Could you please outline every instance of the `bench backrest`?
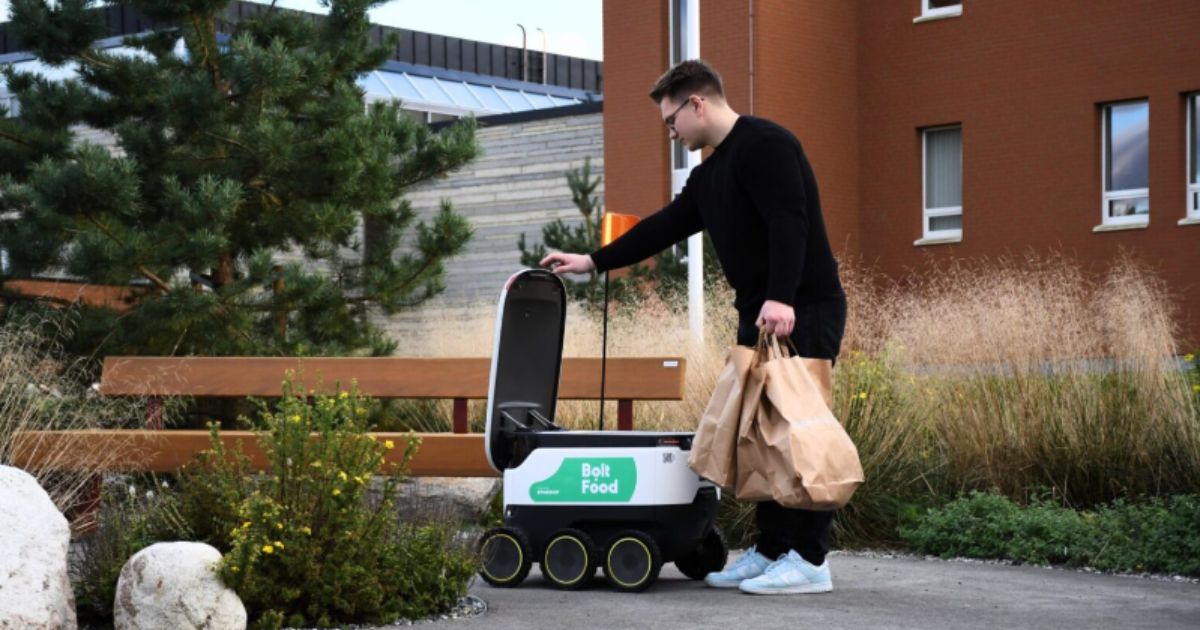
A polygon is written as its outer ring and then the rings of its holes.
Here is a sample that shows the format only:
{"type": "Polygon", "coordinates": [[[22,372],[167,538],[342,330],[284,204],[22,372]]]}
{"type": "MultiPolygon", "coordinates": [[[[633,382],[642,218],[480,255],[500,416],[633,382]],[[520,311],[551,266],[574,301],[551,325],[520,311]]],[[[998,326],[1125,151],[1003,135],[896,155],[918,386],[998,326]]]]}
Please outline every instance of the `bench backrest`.
{"type": "MultiPolygon", "coordinates": [[[[353,380],[361,392],[376,398],[432,398],[483,399],[487,397],[490,367],[489,358],[343,358],[195,357],[108,357],[104,361],[100,385],[101,394],[112,396],[280,397],[281,385],[289,371],[307,388],[323,394],[333,392],[339,384],[344,390],[353,380]]],[[[675,357],[607,359],[605,398],[616,400],[683,400],[686,360],[675,357]]],[[[583,400],[600,398],[601,360],[597,358],[564,358],[558,398],[583,400]]]]}

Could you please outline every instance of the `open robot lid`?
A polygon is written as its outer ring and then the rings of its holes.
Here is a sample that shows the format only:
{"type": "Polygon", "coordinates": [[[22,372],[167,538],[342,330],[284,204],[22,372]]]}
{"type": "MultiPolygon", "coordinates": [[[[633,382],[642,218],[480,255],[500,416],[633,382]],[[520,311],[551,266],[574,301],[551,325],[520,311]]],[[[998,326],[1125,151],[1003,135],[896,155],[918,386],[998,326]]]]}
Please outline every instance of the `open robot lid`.
{"type": "Polygon", "coordinates": [[[485,448],[489,462],[496,471],[503,471],[512,460],[514,435],[521,432],[553,430],[562,359],[566,310],[566,291],[562,280],[552,272],[538,269],[525,269],[507,279],[499,301],[494,337],[485,430],[485,448]]]}

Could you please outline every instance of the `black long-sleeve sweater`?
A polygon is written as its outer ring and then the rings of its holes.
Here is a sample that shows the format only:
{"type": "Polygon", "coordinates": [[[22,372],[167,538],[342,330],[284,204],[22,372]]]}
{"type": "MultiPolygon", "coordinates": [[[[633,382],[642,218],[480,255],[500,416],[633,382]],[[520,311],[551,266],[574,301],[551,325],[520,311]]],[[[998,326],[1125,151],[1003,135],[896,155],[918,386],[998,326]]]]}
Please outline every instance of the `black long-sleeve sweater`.
{"type": "Polygon", "coordinates": [[[768,120],[742,115],[711,155],[692,171],[682,192],[664,208],[640,221],[623,236],[590,255],[599,272],[637,263],[703,229],[708,231],[725,275],[736,292],[735,307],[744,316],[756,316],[764,301],[768,299],[791,305],[814,303],[844,295],[823,220],[815,177],[798,140],[786,129],[768,120]]]}

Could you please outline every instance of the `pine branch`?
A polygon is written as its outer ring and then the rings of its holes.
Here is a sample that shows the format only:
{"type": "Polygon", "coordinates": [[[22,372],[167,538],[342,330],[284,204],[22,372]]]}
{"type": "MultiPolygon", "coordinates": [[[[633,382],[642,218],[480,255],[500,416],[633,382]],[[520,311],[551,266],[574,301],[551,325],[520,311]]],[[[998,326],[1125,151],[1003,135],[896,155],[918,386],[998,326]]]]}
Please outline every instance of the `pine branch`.
{"type": "Polygon", "coordinates": [[[194,13],[189,16],[199,44],[201,48],[201,54],[200,64],[208,70],[213,81],[214,88],[221,90],[222,84],[219,65],[213,57],[209,44],[210,40],[215,47],[215,17],[209,15],[203,26],[208,27],[203,29],[198,15],[194,13]]]}
{"type": "MultiPolygon", "coordinates": [[[[144,277],[149,280],[158,288],[165,293],[170,291],[170,286],[141,263],[137,263],[134,268],[144,277]]],[[[104,224],[90,214],[84,213],[85,218],[95,226],[105,235],[122,247],[126,246],[122,239],[113,232],[104,224]]]]}
{"type": "Polygon", "coordinates": [[[203,135],[211,138],[234,146],[240,148],[253,156],[257,156],[257,152],[249,146],[234,139],[219,135],[210,131],[204,131],[203,135]]]}
{"type": "Polygon", "coordinates": [[[99,58],[86,51],[83,51],[78,54],[79,59],[102,69],[109,70],[113,69],[113,65],[107,62],[103,61],[99,58]]]}
{"type": "Polygon", "coordinates": [[[26,140],[20,137],[0,129],[0,138],[6,139],[24,146],[32,146],[32,144],[26,140]]]}

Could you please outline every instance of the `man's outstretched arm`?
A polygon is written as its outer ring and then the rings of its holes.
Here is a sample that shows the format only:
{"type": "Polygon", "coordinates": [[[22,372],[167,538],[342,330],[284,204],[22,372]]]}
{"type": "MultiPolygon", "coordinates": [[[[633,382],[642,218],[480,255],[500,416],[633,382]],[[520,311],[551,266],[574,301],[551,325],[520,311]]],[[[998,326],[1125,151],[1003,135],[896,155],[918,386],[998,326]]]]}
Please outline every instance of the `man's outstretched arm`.
{"type": "Polygon", "coordinates": [[[626,233],[608,245],[597,250],[589,255],[560,252],[548,254],[539,264],[545,267],[551,267],[556,274],[571,273],[587,273],[594,270],[606,271],[637,263],[703,229],[702,218],[686,185],[684,190],[663,209],[642,220],[626,233]]]}

